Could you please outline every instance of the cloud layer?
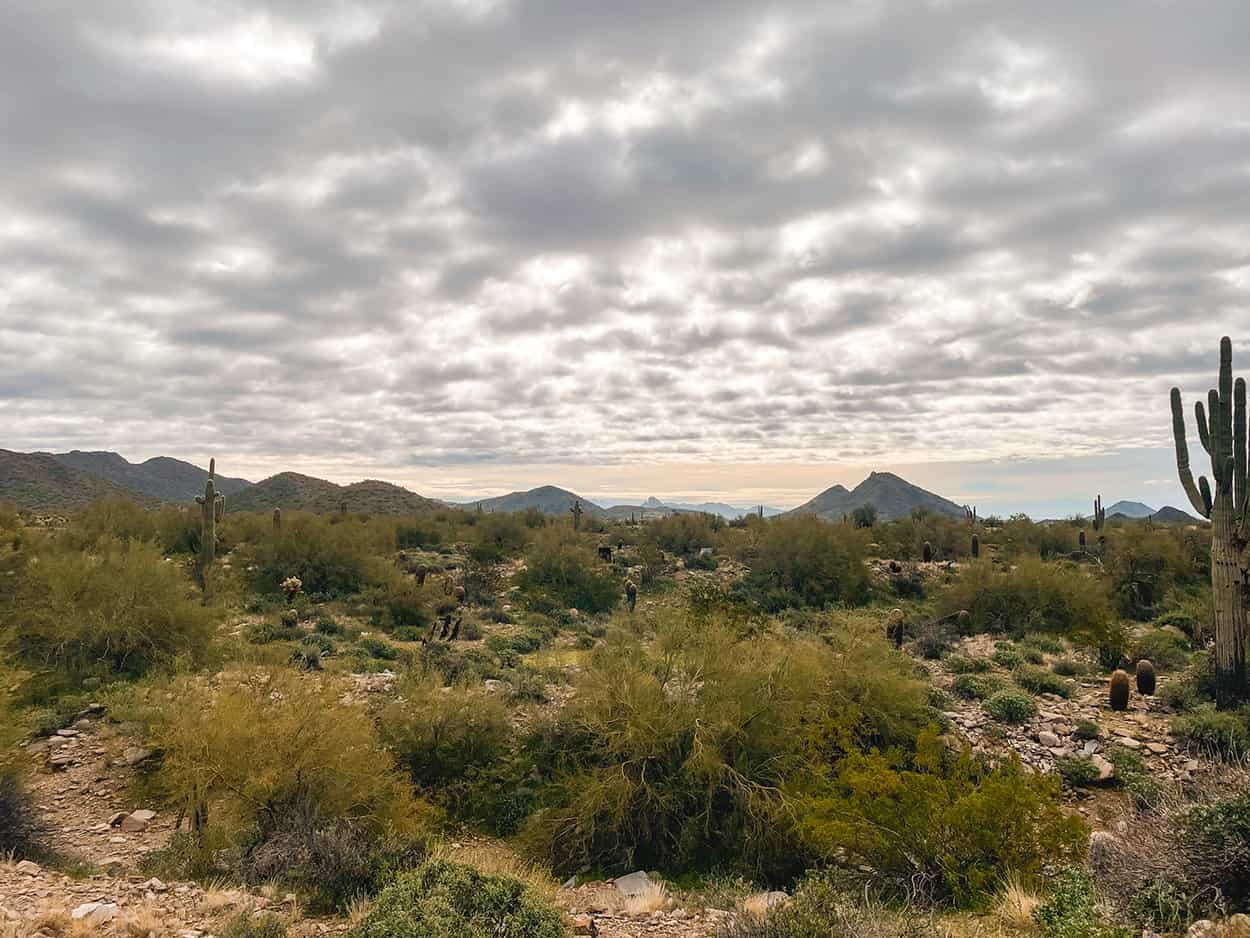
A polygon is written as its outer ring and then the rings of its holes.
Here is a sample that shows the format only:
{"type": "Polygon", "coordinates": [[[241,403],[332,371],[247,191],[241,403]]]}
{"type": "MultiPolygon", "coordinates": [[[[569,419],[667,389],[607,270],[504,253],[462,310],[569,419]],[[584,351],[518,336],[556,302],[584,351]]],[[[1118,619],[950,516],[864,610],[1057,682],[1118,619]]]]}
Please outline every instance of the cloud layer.
{"type": "Polygon", "coordinates": [[[254,470],[316,465],[357,477],[379,469],[474,481],[474,466],[683,464],[890,464],[1084,456],[1168,445],[1167,387],[1201,393],[1213,378],[1217,337],[1228,331],[1250,355],[1250,6],[1240,0],[1090,2],[814,2],[517,0],[405,3],[7,0],[0,8],[0,444],[16,449],[109,446],[134,455],[227,453],[254,470]]]}

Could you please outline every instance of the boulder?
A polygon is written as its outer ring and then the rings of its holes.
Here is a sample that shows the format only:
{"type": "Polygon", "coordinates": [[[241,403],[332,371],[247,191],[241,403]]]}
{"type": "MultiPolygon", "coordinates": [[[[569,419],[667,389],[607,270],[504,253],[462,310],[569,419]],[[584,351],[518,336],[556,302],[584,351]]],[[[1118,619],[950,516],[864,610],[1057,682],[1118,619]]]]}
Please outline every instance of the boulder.
{"type": "Polygon", "coordinates": [[[112,921],[117,914],[118,908],[116,903],[96,901],[82,904],[73,909],[71,913],[71,919],[78,921],[85,921],[94,925],[101,925],[112,921]]]}
{"type": "Polygon", "coordinates": [[[613,881],[616,888],[624,897],[631,898],[644,895],[654,889],[653,884],[648,875],[645,871],[637,871],[618,878],[613,881]]]}
{"type": "Polygon", "coordinates": [[[120,825],[121,830],[125,832],[135,833],[145,831],[157,814],[156,812],[146,809],[141,809],[133,812],[121,820],[120,825]]]}

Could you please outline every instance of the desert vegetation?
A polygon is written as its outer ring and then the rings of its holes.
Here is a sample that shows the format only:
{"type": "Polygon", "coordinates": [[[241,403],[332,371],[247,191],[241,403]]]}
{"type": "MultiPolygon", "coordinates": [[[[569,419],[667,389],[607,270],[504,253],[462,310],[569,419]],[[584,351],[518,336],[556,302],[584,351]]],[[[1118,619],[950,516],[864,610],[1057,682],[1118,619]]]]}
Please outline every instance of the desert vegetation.
{"type": "Polygon", "coordinates": [[[716,918],[691,917],[692,935],[765,936],[961,934],[1114,935],[1127,928],[1182,931],[1199,918],[1250,912],[1245,859],[1250,847],[1241,763],[1250,749],[1250,714],[1239,696],[1203,528],[1096,517],[1048,522],[934,516],[722,520],[688,513],[644,523],[576,514],[495,514],[430,506],[407,516],[226,510],[210,489],[198,505],[157,507],[101,501],[51,526],[15,510],[0,513],[0,852],[70,869],[31,791],[73,770],[76,740],[107,731],[127,745],[125,799],[164,819],[162,831],[134,860],[138,876],[292,896],[300,914],[223,916],[218,934],[281,934],[316,916],[341,920],[355,935],[563,935],[604,902],[585,898],[605,882],[623,909],[722,909],[716,918]],[[509,857],[505,864],[449,850],[468,841],[509,857]],[[627,896],[612,880],[634,872],[649,885],[627,896]]]}

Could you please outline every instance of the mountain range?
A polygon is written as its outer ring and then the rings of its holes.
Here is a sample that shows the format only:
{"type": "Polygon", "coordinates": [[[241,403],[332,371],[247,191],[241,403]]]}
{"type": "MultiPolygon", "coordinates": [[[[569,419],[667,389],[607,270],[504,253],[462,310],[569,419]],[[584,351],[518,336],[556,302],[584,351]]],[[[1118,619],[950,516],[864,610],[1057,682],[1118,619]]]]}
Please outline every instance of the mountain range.
{"type": "Polygon", "coordinates": [[[597,518],[608,518],[607,510],[587,499],[567,490],[551,485],[546,485],[522,492],[515,492],[500,496],[478,500],[465,506],[471,509],[478,506],[485,512],[516,512],[534,508],[546,514],[560,516],[570,512],[575,502],[580,502],[583,510],[588,517],[597,518]]]}
{"type": "Polygon", "coordinates": [[[891,472],[873,472],[851,491],[838,483],[787,514],[814,514],[826,520],[841,520],[844,515],[849,515],[856,509],[869,504],[875,506],[879,519],[890,520],[907,516],[915,509],[920,508],[955,518],[964,518],[964,507],[912,484],[891,472]]]}
{"type": "Polygon", "coordinates": [[[408,514],[439,507],[438,503],[396,485],[378,480],[366,480],[342,486],[325,480],[293,472],[283,472],[251,485],[227,500],[227,510],[265,512],[277,508],[324,513],[332,513],[345,507],[350,512],[362,512],[372,514],[408,514]]]}
{"type": "Polygon", "coordinates": [[[154,505],[158,500],[86,471],[62,464],[54,456],[44,453],[20,453],[0,449],[0,501],[10,502],[20,508],[38,512],[75,511],[101,499],[124,498],[154,505]]]}
{"type": "MultiPolygon", "coordinates": [[[[208,474],[206,470],[187,462],[169,457],[155,457],[138,464],[130,462],[117,453],[104,451],[89,452],[74,450],[67,453],[47,454],[63,465],[104,479],[122,487],[165,501],[189,501],[203,493],[208,474]]],[[[216,475],[214,481],[217,490],[228,497],[247,488],[253,484],[247,480],[216,475]]]]}

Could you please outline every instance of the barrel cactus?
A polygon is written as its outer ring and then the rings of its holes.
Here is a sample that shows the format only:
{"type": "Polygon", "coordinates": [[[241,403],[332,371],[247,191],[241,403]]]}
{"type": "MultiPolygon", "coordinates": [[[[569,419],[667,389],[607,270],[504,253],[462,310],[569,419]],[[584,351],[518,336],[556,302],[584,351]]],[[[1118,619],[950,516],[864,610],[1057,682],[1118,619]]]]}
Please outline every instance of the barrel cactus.
{"type": "Polygon", "coordinates": [[[1116,670],[1111,676],[1109,696],[1110,705],[1113,710],[1122,711],[1127,709],[1130,696],[1130,684],[1128,674],[1122,670],[1116,670]]]}
{"type": "Polygon", "coordinates": [[[971,538],[971,546],[970,550],[972,558],[978,558],[980,549],[979,540],[978,535],[974,533],[971,538]]]}
{"type": "Polygon", "coordinates": [[[922,549],[922,553],[923,561],[927,563],[931,562],[933,558],[933,551],[930,542],[924,541],[922,549]]]}
{"type": "Polygon", "coordinates": [[[1146,658],[1138,661],[1135,670],[1137,691],[1141,694],[1147,696],[1152,696],[1155,692],[1157,680],[1156,672],[1152,662],[1146,658]]]}
{"type": "Polygon", "coordinates": [[[274,531],[279,531],[281,528],[281,508],[274,508],[272,514],[272,527],[274,531]]]}

